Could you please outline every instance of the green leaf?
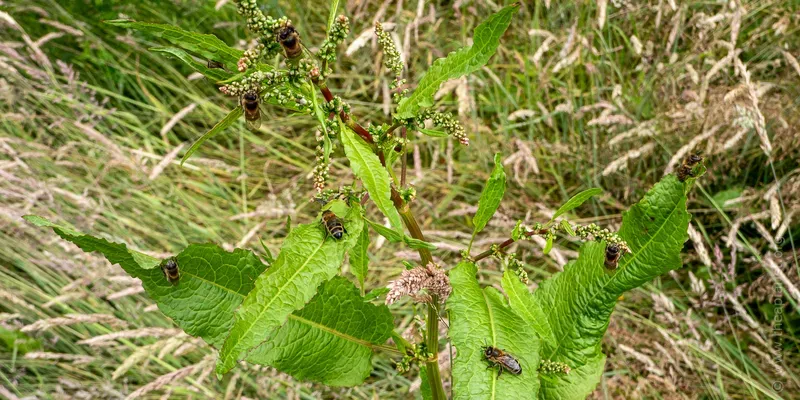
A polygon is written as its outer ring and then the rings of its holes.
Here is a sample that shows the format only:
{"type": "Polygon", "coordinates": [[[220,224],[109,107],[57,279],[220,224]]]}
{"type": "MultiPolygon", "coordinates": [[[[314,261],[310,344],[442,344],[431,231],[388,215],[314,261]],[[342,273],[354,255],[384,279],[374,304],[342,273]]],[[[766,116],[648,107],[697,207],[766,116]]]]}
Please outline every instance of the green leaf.
{"type": "Polygon", "coordinates": [[[212,346],[220,347],[233,324],[233,312],[241,304],[242,300],[253,288],[254,281],[266,268],[252,252],[240,249],[228,252],[213,244],[192,244],[176,256],[180,277],[176,285],[169,283],[162,270],[156,267],[162,261],[128,249],[125,245],[68,230],[36,216],[27,216],[27,220],[39,226],[51,227],[63,238],[76,244],[86,252],[99,251],[113,264],[120,264],[129,275],[140,279],[146,292],[156,303],[161,311],[170,318],[189,335],[200,337],[212,346]]]}
{"type": "MultiPolygon", "coordinates": [[[[276,329],[285,323],[289,314],[303,307],[314,295],[319,285],[335,276],[341,266],[346,251],[353,247],[358,235],[348,234],[340,241],[329,237],[319,222],[300,225],[294,228],[286,239],[274,264],[264,273],[256,279],[254,289],[249,293],[235,313],[236,321],[220,352],[217,368],[217,374],[223,374],[231,369],[237,361],[243,358],[243,354],[257,346],[272,336],[276,329]]],[[[360,207],[355,204],[343,220],[347,232],[359,232],[363,226],[360,207]]]]}
{"type": "Polygon", "coordinates": [[[229,127],[239,119],[243,114],[243,110],[241,106],[236,106],[231,112],[227,114],[225,118],[218,123],[209,131],[194,142],[190,148],[185,154],[181,160],[181,165],[207,140],[220,133],[229,127]]]}
{"type": "Polygon", "coordinates": [[[339,4],[339,0],[330,0],[329,14],[327,23],[327,27],[326,31],[329,33],[333,25],[335,19],[339,4]]]}
{"type": "Polygon", "coordinates": [[[571,236],[576,236],[576,233],[570,224],[567,220],[562,220],[560,224],[562,229],[565,232],[571,236]]]}
{"type": "Polygon", "coordinates": [[[26,221],[40,227],[51,227],[53,231],[64,239],[69,241],[75,244],[85,252],[91,252],[96,251],[101,253],[113,264],[118,264],[127,272],[132,275],[131,271],[137,271],[143,269],[151,269],[155,268],[160,272],[156,267],[161,263],[161,260],[133,250],[128,249],[125,244],[111,242],[104,239],[95,237],[90,235],[85,235],[71,228],[61,226],[53,223],[44,218],[33,215],[27,215],[23,217],[26,221]]]}
{"type": "Polygon", "coordinates": [[[542,374],[539,375],[541,384],[540,393],[540,398],[545,399],[584,400],[592,393],[600,382],[604,369],[606,358],[604,354],[599,354],[580,367],[572,369],[568,374],[558,374],[553,376],[542,374]]]}
{"type": "Polygon", "coordinates": [[[179,47],[185,50],[195,53],[208,59],[218,61],[224,64],[228,69],[233,71],[237,70],[237,62],[243,55],[243,51],[232,48],[228,46],[222,41],[215,36],[210,34],[203,34],[187,31],[172,25],[139,22],[128,19],[118,19],[114,20],[105,21],[105,23],[115,26],[137,30],[154,36],[162,38],[179,47]]]}
{"type": "Polygon", "coordinates": [[[32,338],[25,333],[18,330],[10,330],[0,326],[0,350],[9,355],[16,352],[17,356],[23,355],[29,352],[38,350],[42,348],[42,342],[38,339],[32,338]]]}
{"type": "Polygon", "coordinates": [[[393,230],[373,221],[367,220],[365,221],[377,232],[391,243],[398,243],[402,242],[413,249],[420,249],[435,250],[437,247],[431,243],[411,237],[407,235],[399,233],[393,230]]]}
{"type": "Polygon", "coordinates": [[[391,290],[388,288],[384,287],[380,287],[372,290],[365,295],[364,298],[366,301],[370,301],[378,298],[382,296],[387,294],[391,290]]]}
{"type": "Polygon", "coordinates": [[[506,270],[503,275],[502,282],[502,287],[508,297],[510,305],[526,324],[532,327],[544,344],[551,348],[556,347],[557,343],[553,331],[547,318],[547,314],[533,298],[527,287],[521,282],[517,274],[510,270],[506,270]]]}
{"type": "Polygon", "coordinates": [[[365,301],[358,293],[357,288],[345,278],[336,277],[320,286],[316,296],[302,309],[291,314],[285,325],[279,328],[269,341],[253,350],[246,361],[272,366],[300,380],[310,380],[332,386],[353,386],[362,383],[369,375],[372,368],[371,359],[374,345],[383,344],[390,337],[393,327],[393,317],[385,305],[375,305],[365,301]]]}
{"type": "Polygon", "coordinates": [[[202,63],[197,61],[188,53],[181,49],[173,47],[154,47],[149,49],[154,52],[169,54],[175,56],[195,71],[200,73],[215,82],[221,81],[229,78],[232,74],[221,69],[217,68],[208,68],[206,63],[202,63]]]}
{"type": "Polygon", "coordinates": [[[546,244],[544,248],[543,249],[543,254],[546,255],[551,251],[553,245],[554,237],[553,235],[549,234],[546,237],[546,244]]]}
{"type": "Polygon", "coordinates": [[[432,137],[441,138],[450,136],[446,132],[438,130],[434,130],[430,129],[420,128],[419,131],[420,132],[428,136],[432,137]]]}
{"type": "Polygon", "coordinates": [[[419,376],[421,380],[420,390],[421,396],[423,400],[433,400],[433,395],[432,390],[427,373],[427,369],[424,365],[420,365],[419,376]]]}
{"type": "Polygon", "coordinates": [[[505,192],[506,178],[502,163],[501,156],[499,153],[495,155],[495,165],[493,170],[483,189],[479,200],[478,209],[473,219],[474,228],[472,238],[474,238],[483,229],[494,214],[499,206],[505,192]]]}
{"type": "Polygon", "coordinates": [[[360,138],[350,129],[342,126],[341,133],[341,140],[347,157],[355,174],[363,183],[369,194],[371,199],[382,213],[388,218],[393,229],[399,232],[404,232],[400,216],[391,199],[391,192],[390,179],[387,171],[381,164],[379,158],[372,150],[369,145],[360,138]]]}
{"type": "Polygon", "coordinates": [[[141,279],[146,292],[156,302],[163,313],[174,320],[178,326],[190,335],[201,337],[214,348],[219,348],[233,325],[233,314],[244,298],[253,288],[255,279],[267,268],[250,250],[239,249],[229,252],[213,244],[192,244],[176,256],[181,277],[176,285],[170,284],[160,268],[132,272],[126,271],[133,276],[141,279]]]}
{"type": "Polygon", "coordinates": [[[508,27],[512,17],[519,8],[519,3],[515,4],[500,10],[475,28],[473,36],[473,45],[463,48],[451,53],[445,58],[437,59],[424,75],[419,84],[411,96],[402,100],[397,109],[396,118],[401,119],[407,119],[415,117],[419,110],[433,105],[433,97],[441,84],[448,80],[457,78],[476,71],[485,65],[498,48],[502,36],[508,27]]]}
{"type": "Polygon", "coordinates": [[[370,243],[369,236],[369,229],[365,224],[360,232],[355,245],[349,252],[349,262],[351,270],[358,280],[363,294],[365,280],[368,270],[369,259],[368,256],[368,248],[370,243]]]}
{"type": "Polygon", "coordinates": [[[501,399],[534,398],[539,388],[538,373],[540,342],[534,330],[508,307],[506,300],[500,292],[491,287],[481,289],[476,279],[477,268],[475,264],[461,261],[449,274],[453,291],[446,304],[450,313],[450,331],[452,342],[457,351],[453,366],[453,399],[501,399]],[[516,376],[506,372],[498,378],[497,369],[487,369],[488,363],[484,358],[481,347],[487,345],[494,346],[514,356],[522,367],[522,375],[516,376]]]}
{"type": "Polygon", "coordinates": [[[578,207],[590,198],[594,196],[602,193],[602,189],[598,188],[592,188],[583,191],[577,194],[572,197],[558,209],[549,222],[554,221],[558,217],[569,211],[570,211],[578,207]]]}
{"type": "Polygon", "coordinates": [[[416,250],[423,249],[432,250],[436,250],[437,248],[436,246],[428,242],[411,237],[406,235],[403,238],[404,243],[411,248],[416,250]]]}
{"type": "MultiPolygon", "coordinates": [[[[588,242],[581,247],[578,259],[568,264],[563,271],[544,281],[534,293],[532,299],[538,308],[532,310],[528,300],[514,300],[515,296],[524,298],[525,293],[512,296],[512,307],[528,321],[532,318],[542,318],[535,313],[546,309],[547,320],[553,332],[553,340],[544,337],[543,358],[566,363],[574,370],[594,363],[601,354],[600,346],[618,297],[627,291],[637,287],[671,270],[681,267],[680,254],[684,242],[688,239],[687,230],[690,217],[686,209],[685,185],[670,175],[654,186],[639,203],[623,214],[623,222],[619,234],[627,243],[633,253],[623,255],[616,270],[608,273],[604,266],[605,242],[588,242]],[[533,316],[526,317],[526,307],[533,316]]],[[[542,394],[544,398],[560,398],[548,392],[548,386],[543,385],[542,394]]],[[[591,390],[571,398],[584,398],[591,390]]],[[[597,368],[587,368],[592,372],[597,368]]]]}
{"type": "Polygon", "coordinates": [[[369,226],[379,234],[385,238],[391,243],[396,243],[403,242],[404,235],[390,228],[388,228],[383,225],[365,218],[365,220],[369,225],[369,226]]]}

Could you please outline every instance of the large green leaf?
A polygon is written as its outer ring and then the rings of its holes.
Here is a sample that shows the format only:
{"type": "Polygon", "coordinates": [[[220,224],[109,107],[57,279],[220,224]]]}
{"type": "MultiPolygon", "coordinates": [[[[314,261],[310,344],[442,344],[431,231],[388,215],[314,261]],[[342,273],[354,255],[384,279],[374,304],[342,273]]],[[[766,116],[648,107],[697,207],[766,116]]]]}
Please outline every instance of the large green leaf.
{"type": "Polygon", "coordinates": [[[189,67],[215,82],[223,81],[231,77],[232,74],[222,69],[216,68],[208,68],[207,63],[202,63],[195,60],[192,56],[182,49],[173,47],[154,47],[149,49],[154,52],[168,54],[172,55],[176,57],[189,67]]]}
{"type": "Polygon", "coordinates": [[[74,243],[86,252],[97,251],[103,254],[110,262],[121,265],[126,272],[133,277],[141,279],[146,292],[156,303],[164,314],[171,318],[188,334],[202,338],[212,346],[219,347],[233,324],[233,313],[247,293],[252,290],[255,279],[266,268],[252,252],[240,249],[228,252],[212,244],[192,244],[177,255],[180,277],[176,285],[169,283],[162,270],[155,267],[160,264],[159,260],[129,249],[123,244],[111,242],[104,239],[82,234],[75,231],[52,223],[40,217],[28,216],[27,220],[39,226],[50,227],[63,238],[74,243]]]}
{"type": "Polygon", "coordinates": [[[555,338],[551,327],[547,317],[547,312],[540,307],[539,303],[535,302],[528,288],[522,283],[517,275],[512,271],[507,269],[503,274],[502,283],[503,289],[507,295],[511,306],[524,321],[535,330],[541,339],[551,348],[556,346],[555,338]]]}
{"type": "MultiPolygon", "coordinates": [[[[680,252],[687,238],[687,230],[690,217],[686,209],[686,185],[670,174],[654,186],[643,199],[623,215],[623,223],[619,233],[633,252],[622,256],[616,271],[607,271],[604,266],[605,242],[588,242],[581,247],[578,259],[568,264],[563,271],[542,282],[531,298],[525,299],[527,293],[517,290],[511,296],[511,304],[526,321],[541,319],[540,310],[545,310],[547,321],[554,335],[549,339],[545,330],[537,329],[544,342],[542,358],[565,363],[574,371],[583,371],[588,376],[599,378],[602,369],[597,358],[602,355],[600,345],[607,328],[611,314],[620,295],[680,266],[680,252]],[[535,305],[531,307],[531,299],[535,305]]],[[[579,384],[555,383],[560,377],[549,377],[550,383],[542,386],[543,398],[559,398],[584,399],[594,388],[579,384]],[[571,397],[560,397],[569,393],[571,397]]]]}
{"type": "Polygon", "coordinates": [[[243,107],[238,106],[229,113],[209,131],[195,141],[181,159],[181,165],[207,140],[220,133],[236,122],[243,114],[243,107]]]}
{"type": "Polygon", "coordinates": [[[155,268],[160,264],[161,260],[133,250],[128,249],[125,244],[111,242],[105,239],[83,234],[71,228],[55,224],[44,218],[33,215],[27,215],[23,217],[26,221],[40,227],[49,227],[61,237],[77,245],[85,252],[91,252],[96,251],[101,253],[113,264],[119,264],[126,272],[131,271],[137,271],[143,269],[151,269],[155,268]]]}
{"type": "Polygon", "coordinates": [[[233,71],[237,70],[237,62],[243,56],[243,51],[232,48],[228,46],[222,41],[215,36],[210,34],[203,34],[187,31],[173,25],[139,22],[128,19],[119,19],[115,20],[104,21],[108,24],[115,26],[137,30],[158,37],[162,38],[183,49],[197,54],[211,60],[217,61],[223,63],[228,69],[233,71]]]}
{"type": "MultiPolygon", "coordinates": [[[[335,276],[341,266],[346,251],[353,247],[357,239],[356,234],[346,234],[342,240],[336,240],[328,235],[319,222],[296,226],[286,239],[274,264],[255,281],[255,287],[248,295],[235,313],[236,321],[220,352],[217,368],[219,374],[229,371],[244,354],[269,338],[277,328],[284,324],[291,313],[303,307],[314,295],[319,285],[335,276]]],[[[347,232],[360,232],[363,226],[360,206],[354,205],[343,220],[347,232]]]]}
{"type": "Polygon", "coordinates": [[[368,247],[370,243],[369,238],[369,227],[365,224],[358,236],[358,239],[355,245],[349,252],[349,262],[352,272],[356,277],[363,292],[369,262],[368,253],[368,247]]]}
{"type": "Polygon", "coordinates": [[[391,335],[393,327],[393,317],[386,306],[378,306],[364,300],[358,293],[358,289],[345,278],[337,277],[321,285],[316,296],[301,310],[294,312],[287,321],[267,342],[251,351],[246,361],[272,366],[301,380],[311,380],[334,386],[351,386],[359,384],[368,377],[372,369],[371,358],[374,345],[383,344],[391,335]]]}
{"type": "Polygon", "coordinates": [[[603,192],[601,188],[592,188],[583,191],[577,194],[572,197],[557,210],[551,219],[552,221],[567,212],[578,207],[590,198],[603,192]]]}
{"type": "Polygon", "coordinates": [[[473,219],[474,228],[472,238],[483,230],[498,208],[505,192],[506,180],[506,175],[502,163],[501,155],[497,153],[494,160],[495,165],[493,170],[483,189],[479,200],[478,209],[473,219]]]}
{"type": "Polygon", "coordinates": [[[540,341],[532,327],[513,312],[500,292],[491,287],[481,289],[476,279],[477,266],[468,262],[460,262],[449,274],[453,291],[446,304],[450,313],[450,336],[457,351],[453,366],[453,399],[528,399],[535,398],[539,388],[537,369],[539,364],[540,341]],[[481,346],[491,345],[507,352],[518,360],[522,368],[522,373],[516,376],[506,372],[499,377],[496,369],[487,369],[488,363],[484,358],[481,346]]]}
{"type": "MultiPolygon", "coordinates": [[[[175,285],[169,283],[161,269],[156,267],[161,261],[128,249],[124,245],[81,234],[69,228],[53,224],[41,217],[27,216],[27,220],[39,226],[50,227],[64,238],[77,244],[86,251],[100,251],[112,262],[121,264],[130,275],[141,279],[148,295],[155,300],[162,312],[173,319],[179,327],[191,335],[200,337],[214,347],[221,346],[234,321],[234,312],[254,286],[255,279],[266,267],[249,251],[237,249],[230,253],[212,244],[191,245],[176,256],[181,277],[175,285]]],[[[356,288],[344,278],[335,278],[321,286],[319,293],[302,309],[294,312],[273,336],[273,341],[254,349],[247,361],[272,366],[299,379],[315,381],[335,386],[360,384],[368,375],[371,369],[371,358],[374,345],[383,344],[392,333],[392,317],[387,307],[374,305],[358,295],[356,288]]]]}
{"type": "Polygon", "coordinates": [[[572,369],[568,374],[547,375],[542,373],[539,374],[541,384],[540,393],[542,399],[584,400],[592,393],[600,382],[604,369],[606,358],[605,354],[599,354],[580,367],[572,369]]]}
{"type": "Polygon", "coordinates": [[[504,8],[491,16],[475,28],[473,36],[473,45],[463,48],[451,53],[445,58],[437,59],[428,70],[411,96],[402,100],[397,109],[396,117],[400,119],[413,118],[421,108],[433,106],[433,97],[441,84],[448,80],[457,78],[475,71],[484,66],[496,51],[499,45],[500,39],[508,27],[512,17],[519,8],[519,3],[513,5],[504,8]]]}
{"type": "Polygon", "coordinates": [[[380,160],[367,143],[357,136],[350,128],[342,127],[341,140],[347,157],[356,176],[362,181],[372,200],[383,214],[388,218],[392,228],[398,232],[403,232],[402,220],[391,199],[391,191],[390,180],[387,170],[381,165],[380,160]]]}

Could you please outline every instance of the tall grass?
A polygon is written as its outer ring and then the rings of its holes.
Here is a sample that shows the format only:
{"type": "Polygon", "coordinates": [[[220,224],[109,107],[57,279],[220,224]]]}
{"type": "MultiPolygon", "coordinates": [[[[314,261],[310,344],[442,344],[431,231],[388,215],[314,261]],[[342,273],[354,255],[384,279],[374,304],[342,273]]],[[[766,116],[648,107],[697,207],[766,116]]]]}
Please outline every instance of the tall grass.
{"type": "MultiPolygon", "coordinates": [[[[505,239],[518,218],[528,223],[547,219],[558,205],[580,189],[601,185],[607,193],[576,211],[580,221],[618,227],[622,211],[665,173],[676,153],[703,152],[709,170],[689,200],[695,232],[684,253],[685,267],[625,297],[614,316],[604,346],[609,359],[597,398],[792,398],[800,387],[797,300],[790,289],[800,285],[795,243],[800,195],[800,147],[797,137],[800,72],[795,61],[800,51],[796,4],[781,1],[719,2],[640,1],[529,3],[515,21],[490,66],[467,79],[443,86],[437,106],[457,112],[470,133],[472,145],[466,150],[438,138],[418,137],[410,174],[420,196],[415,206],[427,235],[441,248],[435,254],[445,265],[456,259],[467,239],[464,235],[495,151],[505,154],[510,181],[503,207],[474,245],[479,248],[505,239]],[[775,303],[785,304],[778,325],[775,303]]],[[[259,239],[275,254],[285,233],[287,220],[306,221],[316,210],[309,202],[314,154],[313,121],[271,109],[257,135],[240,126],[208,144],[181,169],[172,150],[203,134],[234,105],[207,81],[195,77],[179,63],[147,50],[158,42],[102,24],[102,20],[124,16],[213,34],[244,49],[249,39],[231,4],[216,2],[64,2],[40,1],[3,3],[0,51],[0,240],[0,387],[5,397],[76,398],[124,398],[139,389],[148,397],[237,398],[418,398],[419,382],[396,372],[388,356],[376,357],[374,373],[361,388],[326,388],[253,366],[219,380],[211,374],[210,349],[194,338],[173,334],[173,325],[120,269],[23,222],[21,215],[36,214],[101,235],[157,256],[170,254],[192,242],[211,242],[263,252],[259,239]],[[118,337],[93,342],[89,339],[117,332],[118,337]]],[[[355,36],[372,28],[373,19],[394,23],[412,83],[432,60],[456,48],[494,7],[481,2],[462,5],[365,1],[346,4],[355,36]]],[[[362,122],[385,123],[386,79],[371,40],[340,59],[330,87],[349,101],[362,122]]],[[[271,13],[291,16],[308,44],[320,43],[328,10],[314,2],[262,2],[271,13]]],[[[564,238],[545,256],[542,243],[526,243],[517,248],[534,283],[560,269],[579,245],[564,238]]],[[[385,286],[414,255],[387,243],[374,247],[368,288],[385,286]]],[[[415,317],[398,306],[395,314],[409,336],[421,329],[415,317]]],[[[350,182],[343,155],[335,154],[332,180],[350,182]]],[[[486,284],[496,284],[500,266],[489,264],[481,272],[486,284]]]]}

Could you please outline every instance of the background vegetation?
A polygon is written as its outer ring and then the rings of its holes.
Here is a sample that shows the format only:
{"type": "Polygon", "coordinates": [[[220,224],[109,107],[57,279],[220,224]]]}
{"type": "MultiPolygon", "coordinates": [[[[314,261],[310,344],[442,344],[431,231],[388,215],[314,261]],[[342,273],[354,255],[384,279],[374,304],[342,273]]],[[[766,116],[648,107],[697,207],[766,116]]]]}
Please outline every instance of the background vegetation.
{"type": "MultiPolygon", "coordinates": [[[[610,356],[596,398],[795,398],[800,385],[799,315],[800,277],[795,250],[800,206],[800,141],[798,137],[800,81],[800,4],[789,1],[619,1],[539,2],[523,5],[487,69],[447,84],[439,91],[438,107],[458,112],[472,143],[465,149],[446,139],[423,137],[415,148],[410,175],[420,195],[414,206],[427,237],[440,248],[434,254],[447,266],[469,242],[470,220],[496,151],[503,153],[510,181],[502,207],[475,245],[477,250],[506,239],[516,220],[545,221],[571,194],[597,185],[606,191],[576,211],[577,221],[618,228],[622,212],[690,150],[704,153],[708,171],[690,195],[689,210],[694,217],[683,257],[685,267],[625,297],[614,314],[603,351],[610,356]]],[[[287,219],[308,222],[319,208],[310,202],[315,141],[312,120],[270,110],[259,133],[233,129],[209,142],[181,168],[177,161],[187,147],[236,104],[178,62],[147,50],[161,43],[101,22],[121,17],[179,25],[185,29],[214,34],[244,50],[249,37],[232,4],[221,1],[36,1],[0,1],[0,285],[0,395],[10,398],[123,398],[127,396],[194,398],[419,398],[419,381],[397,371],[388,355],[376,356],[374,373],[362,387],[339,389],[299,382],[269,369],[249,366],[218,381],[213,375],[213,356],[201,341],[184,335],[142,293],[141,285],[100,256],[88,254],[21,220],[23,214],[35,214],[119,241],[161,258],[195,241],[262,250],[259,239],[275,253],[286,231],[287,219]]],[[[330,83],[334,93],[348,99],[360,121],[387,122],[391,94],[372,32],[373,20],[391,23],[413,83],[432,61],[466,42],[474,26],[499,7],[491,2],[397,2],[364,0],[345,4],[354,29],[330,83]]],[[[575,257],[578,244],[563,237],[545,257],[543,240],[517,246],[534,285],[575,257]]],[[[270,15],[289,15],[309,44],[322,41],[328,8],[315,2],[263,1],[270,15]]],[[[383,241],[372,247],[369,289],[384,286],[418,255],[383,241]]],[[[409,337],[419,334],[419,321],[407,307],[395,307],[395,315],[409,337]]],[[[488,263],[478,272],[486,285],[499,284],[500,266],[488,263]]],[[[332,181],[350,181],[343,156],[336,153],[332,181]]],[[[442,353],[444,377],[449,376],[448,346],[442,353]]]]}

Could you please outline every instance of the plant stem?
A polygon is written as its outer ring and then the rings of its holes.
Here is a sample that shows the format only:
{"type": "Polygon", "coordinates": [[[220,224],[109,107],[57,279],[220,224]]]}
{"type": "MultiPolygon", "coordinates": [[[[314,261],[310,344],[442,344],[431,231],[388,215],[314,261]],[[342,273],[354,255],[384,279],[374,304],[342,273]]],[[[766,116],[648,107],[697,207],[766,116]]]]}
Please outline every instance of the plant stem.
{"type": "MultiPolygon", "coordinates": [[[[494,252],[491,248],[481,253],[472,259],[473,262],[476,262],[480,260],[490,256],[494,252]]],[[[527,232],[524,234],[527,238],[535,235],[541,235],[547,233],[547,229],[543,229],[539,230],[534,230],[527,232]]],[[[504,249],[514,243],[516,241],[512,238],[510,238],[498,245],[498,249],[500,250],[504,249]]]]}
{"type": "Polygon", "coordinates": [[[407,128],[402,126],[401,132],[401,136],[403,140],[403,149],[401,157],[402,157],[401,162],[401,189],[404,189],[406,185],[407,165],[407,159],[406,146],[407,128]]]}
{"type": "MultiPolygon", "coordinates": [[[[439,315],[437,306],[439,299],[434,295],[431,302],[428,306],[426,341],[427,349],[433,354],[433,358],[425,363],[429,383],[431,387],[432,396],[433,400],[446,400],[446,396],[441,379],[438,360],[439,338],[439,315]]],[[[402,198],[396,188],[391,186],[391,198],[412,238],[425,241],[424,236],[409,206],[402,198]]],[[[374,140],[369,132],[353,120],[343,109],[338,115],[346,125],[364,139],[368,144],[374,144],[374,140]]],[[[333,101],[334,97],[324,82],[314,81],[314,84],[318,86],[327,102],[333,101]]],[[[418,249],[422,265],[426,265],[433,262],[432,255],[428,249],[418,249]]],[[[373,146],[383,166],[387,166],[383,152],[375,146],[373,146]]]]}
{"type": "Polygon", "coordinates": [[[428,304],[428,314],[426,324],[427,328],[426,339],[426,343],[428,351],[433,354],[433,359],[426,361],[426,371],[431,389],[432,398],[436,400],[444,400],[447,398],[444,390],[440,373],[438,360],[439,346],[439,316],[437,305],[439,300],[437,295],[431,295],[431,304],[428,304]]]}

